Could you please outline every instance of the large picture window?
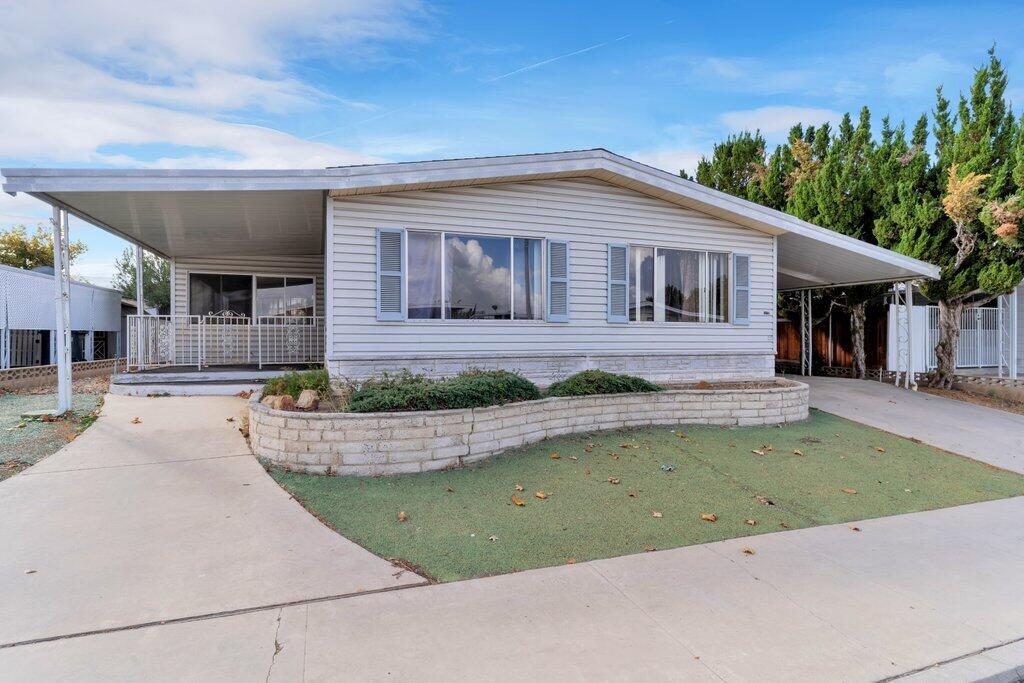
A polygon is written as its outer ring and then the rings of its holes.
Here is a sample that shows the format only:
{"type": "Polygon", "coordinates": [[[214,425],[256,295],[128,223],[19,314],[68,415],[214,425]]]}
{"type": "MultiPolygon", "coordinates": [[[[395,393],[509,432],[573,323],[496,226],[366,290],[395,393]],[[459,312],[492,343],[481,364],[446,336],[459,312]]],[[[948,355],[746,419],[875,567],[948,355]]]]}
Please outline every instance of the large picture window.
{"type": "Polygon", "coordinates": [[[248,317],[295,317],[315,315],[315,279],[311,277],[234,275],[230,274],[189,273],[189,314],[201,316],[214,315],[225,311],[248,317]]]}
{"type": "Polygon", "coordinates": [[[709,323],[729,323],[729,254],[725,253],[636,246],[631,246],[629,257],[629,321],[709,323]]]}
{"type": "Polygon", "coordinates": [[[538,239],[447,233],[409,231],[407,245],[408,272],[407,293],[407,319],[488,320],[541,320],[544,315],[542,240],[538,239]]]}

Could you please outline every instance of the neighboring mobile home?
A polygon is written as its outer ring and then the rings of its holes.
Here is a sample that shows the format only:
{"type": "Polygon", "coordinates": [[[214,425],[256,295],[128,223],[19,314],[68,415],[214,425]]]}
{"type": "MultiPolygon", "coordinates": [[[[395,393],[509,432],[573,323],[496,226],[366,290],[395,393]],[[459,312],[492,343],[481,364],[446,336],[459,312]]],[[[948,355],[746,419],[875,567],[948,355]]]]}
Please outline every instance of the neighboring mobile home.
{"type": "MultiPolygon", "coordinates": [[[[51,269],[32,271],[0,265],[0,369],[29,366],[48,365],[54,363],[56,338],[55,280],[51,269]]],[[[118,354],[118,337],[121,324],[120,310],[121,294],[114,290],[79,281],[71,281],[70,288],[71,360],[75,362],[116,358],[118,354]]]]}
{"type": "Polygon", "coordinates": [[[590,366],[666,381],[766,378],[774,374],[776,299],[778,290],[937,277],[937,267],[873,246],[599,149],[573,152],[286,171],[180,171],[7,169],[4,190],[31,194],[172,260],[173,294],[170,316],[148,316],[143,325],[141,351],[128,361],[133,366],[326,363],[334,377],[359,378],[403,369],[443,376],[468,368],[515,369],[543,384],[590,366]]]}

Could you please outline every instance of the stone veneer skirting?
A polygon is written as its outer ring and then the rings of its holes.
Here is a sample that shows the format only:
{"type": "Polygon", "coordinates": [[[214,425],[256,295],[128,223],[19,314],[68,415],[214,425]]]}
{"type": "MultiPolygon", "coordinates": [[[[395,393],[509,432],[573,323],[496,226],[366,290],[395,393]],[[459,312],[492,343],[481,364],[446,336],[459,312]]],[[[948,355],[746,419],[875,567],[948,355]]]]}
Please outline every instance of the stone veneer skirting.
{"type": "Polygon", "coordinates": [[[761,388],[729,389],[680,389],[661,392],[554,398],[484,408],[398,413],[308,413],[274,410],[253,399],[249,409],[250,444],[254,453],[290,470],[333,475],[374,475],[411,473],[457,467],[493,456],[506,450],[565,434],[654,425],[700,424],[747,426],[775,424],[802,420],[808,417],[808,385],[781,379],[761,388]]]}
{"type": "Polygon", "coordinates": [[[492,370],[508,370],[522,375],[541,386],[545,386],[581,371],[595,368],[610,372],[634,375],[656,382],[669,383],[693,382],[701,380],[720,381],[767,379],[774,376],[774,354],[768,354],[569,354],[552,354],[537,353],[528,355],[456,356],[439,356],[423,357],[409,356],[379,357],[372,359],[331,359],[326,362],[331,376],[358,381],[378,376],[382,373],[396,373],[404,370],[432,377],[450,377],[469,369],[492,370]]]}

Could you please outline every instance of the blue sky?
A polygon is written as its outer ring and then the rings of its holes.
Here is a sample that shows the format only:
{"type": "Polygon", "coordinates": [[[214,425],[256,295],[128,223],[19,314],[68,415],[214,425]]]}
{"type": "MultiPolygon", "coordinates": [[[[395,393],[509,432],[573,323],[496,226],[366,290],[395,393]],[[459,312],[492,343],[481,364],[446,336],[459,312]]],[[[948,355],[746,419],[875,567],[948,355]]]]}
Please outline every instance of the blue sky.
{"type": "MultiPolygon", "coordinates": [[[[174,3],[85,0],[75,3],[41,1],[5,4],[0,36],[0,166],[282,168],[604,147],[671,171],[692,167],[714,142],[737,130],[760,128],[774,144],[795,121],[819,123],[868,104],[875,115],[911,120],[932,108],[937,83],[953,95],[963,89],[993,41],[1009,71],[1011,100],[1024,104],[1024,7],[1017,3],[857,3],[770,3],[420,2],[413,0],[253,0],[245,3],[184,0],[174,3]]],[[[75,220],[71,236],[89,244],[76,273],[105,285],[124,242],[75,220]]],[[[45,220],[47,208],[32,198],[0,198],[0,228],[45,220]]]]}

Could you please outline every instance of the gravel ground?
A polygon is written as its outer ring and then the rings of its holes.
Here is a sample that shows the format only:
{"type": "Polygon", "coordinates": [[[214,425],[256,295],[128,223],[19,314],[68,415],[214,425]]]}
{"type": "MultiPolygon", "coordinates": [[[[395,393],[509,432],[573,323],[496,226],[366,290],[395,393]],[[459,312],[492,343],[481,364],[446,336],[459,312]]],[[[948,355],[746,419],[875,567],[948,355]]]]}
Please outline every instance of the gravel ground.
{"type": "Polygon", "coordinates": [[[102,402],[102,392],[78,393],[77,387],[73,400],[74,418],[49,422],[21,419],[21,415],[28,411],[55,407],[56,398],[49,387],[49,393],[11,393],[0,395],[0,480],[13,475],[53,453],[73,439],[93,421],[91,415],[102,402]]]}

